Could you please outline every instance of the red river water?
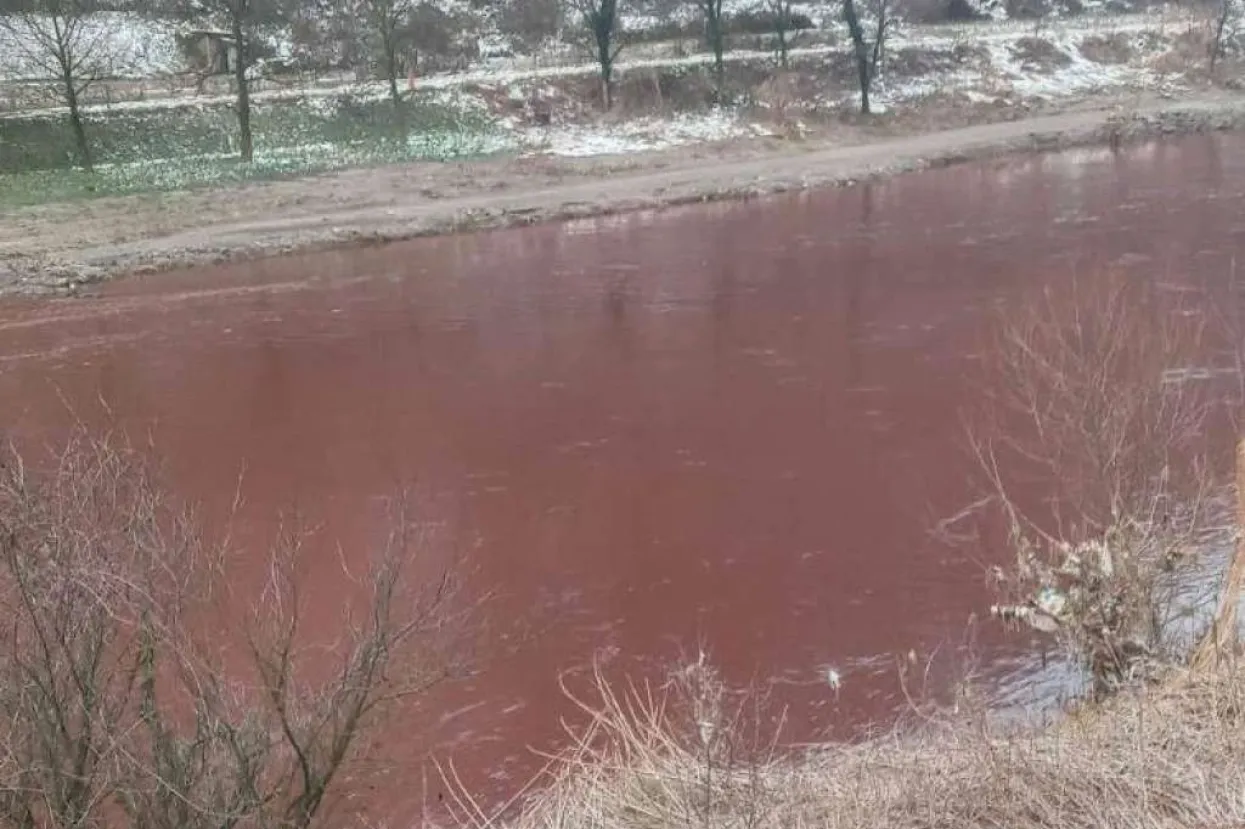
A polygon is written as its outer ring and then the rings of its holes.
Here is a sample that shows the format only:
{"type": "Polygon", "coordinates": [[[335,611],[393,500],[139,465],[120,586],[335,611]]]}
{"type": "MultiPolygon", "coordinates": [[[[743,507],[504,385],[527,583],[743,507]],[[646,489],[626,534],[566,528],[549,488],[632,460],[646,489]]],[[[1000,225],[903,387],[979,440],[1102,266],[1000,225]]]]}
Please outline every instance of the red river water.
{"type": "MultiPolygon", "coordinates": [[[[838,190],[324,253],[122,280],[91,298],[0,305],[0,384],[6,430],[52,438],[76,418],[115,421],[151,437],[178,495],[222,516],[242,476],[238,543],[264,544],[280,511],[296,508],[352,557],[375,538],[378,500],[412,484],[432,544],[452,545],[470,562],[472,589],[489,590],[479,671],[387,723],[383,749],[396,763],[381,781],[374,816],[414,814],[430,756],[450,760],[485,799],[514,792],[561,738],[559,674],[582,669],[595,655],[640,674],[704,646],[731,680],[774,679],[795,739],[848,734],[862,722],[891,719],[904,705],[894,665],[899,654],[938,655],[924,683],[935,692],[955,676],[970,617],[990,605],[980,561],[935,542],[929,527],[974,499],[960,417],[971,398],[983,323],[991,306],[1057,275],[1122,267],[1145,278],[1197,285],[1227,282],[1245,238],[1245,138],[1196,137],[1121,151],[1076,152],[954,167],[838,190]],[[838,694],[822,680],[829,665],[844,677],[838,694]]],[[[984,622],[973,647],[986,680],[1004,699],[1022,697],[1032,667],[1022,648],[984,622]]],[[[335,566],[317,568],[324,624],[332,624],[335,566]]]]}

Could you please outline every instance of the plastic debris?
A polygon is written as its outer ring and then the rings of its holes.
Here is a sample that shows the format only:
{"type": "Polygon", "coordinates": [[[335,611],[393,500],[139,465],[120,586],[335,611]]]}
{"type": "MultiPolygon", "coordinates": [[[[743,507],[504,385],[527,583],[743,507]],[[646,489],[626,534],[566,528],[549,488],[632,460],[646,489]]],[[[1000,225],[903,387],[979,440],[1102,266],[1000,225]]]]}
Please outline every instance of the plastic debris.
{"type": "Polygon", "coordinates": [[[1063,617],[1067,610],[1068,598],[1064,592],[1052,587],[1044,587],[1038,593],[1035,599],[1035,605],[1037,609],[1056,619],[1063,617]]]}

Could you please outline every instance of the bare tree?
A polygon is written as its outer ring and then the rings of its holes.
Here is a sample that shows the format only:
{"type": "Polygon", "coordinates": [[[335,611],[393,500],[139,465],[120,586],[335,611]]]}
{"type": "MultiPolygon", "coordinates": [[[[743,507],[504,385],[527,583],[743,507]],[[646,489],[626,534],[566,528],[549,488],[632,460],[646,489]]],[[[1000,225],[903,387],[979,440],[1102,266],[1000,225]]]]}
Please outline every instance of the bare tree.
{"type": "Polygon", "coordinates": [[[858,83],[861,95],[861,112],[867,115],[871,113],[870,100],[870,91],[882,65],[885,53],[885,43],[893,24],[891,0],[873,0],[867,10],[872,16],[872,38],[866,33],[865,24],[861,19],[855,0],[843,0],[843,14],[853,46],[853,57],[857,69],[858,83]]]}
{"type": "Polygon", "coordinates": [[[790,34],[796,29],[796,22],[793,7],[793,0],[766,0],[766,9],[769,14],[772,28],[774,35],[781,68],[785,71],[789,66],[790,34]]]}
{"type": "Polygon", "coordinates": [[[251,121],[250,74],[256,65],[261,51],[258,30],[261,25],[285,20],[287,16],[278,0],[188,0],[184,13],[193,17],[206,17],[218,22],[228,33],[234,52],[231,68],[235,87],[235,111],[238,125],[239,155],[243,162],[252,162],[254,154],[254,141],[251,121]]]}
{"type": "Polygon", "coordinates": [[[612,109],[613,97],[613,78],[615,62],[622,48],[622,27],[619,11],[619,0],[569,0],[571,6],[578,15],[586,31],[589,48],[597,64],[602,88],[603,105],[606,110],[612,109]]]}
{"type": "Polygon", "coordinates": [[[1242,7],[1242,0],[1217,0],[1214,9],[1214,15],[1210,24],[1210,41],[1208,45],[1209,73],[1214,76],[1219,59],[1225,56],[1228,44],[1235,40],[1245,11],[1242,7]]]}
{"type": "Polygon", "coordinates": [[[234,75],[236,99],[235,105],[239,132],[239,153],[241,160],[248,163],[253,160],[253,134],[251,124],[251,107],[248,72],[251,66],[251,37],[254,0],[209,0],[222,12],[228,24],[235,48],[234,75]]]}
{"type": "Polygon", "coordinates": [[[444,575],[417,584],[411,566],[416,536],[399,510],[394,530],[357,586],[358,603],[348,602],[336,666],[324,673],[325,650],[310,651],[300,625],[308,610],[300,593],[302,535],[293,534],[271,554],[270,585],[250,611],[236,613],[239,595],[224,574],[225,550],[204,544],[189,518],[162,497],[139,454],[114,442],[77,435],[46,472],[28,471],[21,456],[10,450],[0,471],[0,603],[7,622],[0,634],[0,720],[5,730],[0,766],[0,822],[33,829],[118,825],[156,829],[207,829],[220,826],[305,827],[312,825],[345,770],[366,754],[366,737],[392,702],[425,690],[450,675],[458,661],[455,647],[461,617],[454,608],[455,581],[444,575]],[[231,659],[222,654],[220,633],[209,640],[202,631],[211,616],[245,619],[231,659]]]}
{"type": "MultiPolygon", "coordinates": [[[[380,62],[381,71],[387,82],[391,99],[400,117],[403,112],[401,105],[402,97],[398,82],[404,72],[419,61],[422,56],[446,56],[455,50],[455,33],[463,30],[463,23],[433,3],[408,0],[360,0],[359,7],[373,41],[373,50],[380,62]]],[[[400,130],[405,134],[405,121],[399,117],[400,130]]]]}
{"type": "Polygon", "coordinates": [[[8,40],[27,69],[56,84],[61,98],[68,110],[79,166],[91,171],[93,164],[92,154],[81,112],[82,99],[91,86],[113,74],[118,57],[116,35],[109,23],[101,19],[101,8],[96,0],[24,0],[11,13],[0,15],[0,26],[8,35],[8,40]]]}
{"type": "Polygon", "coordinates": [[[702,17],[706,42],[714,57],[715,94],[720,103],[724,90],[724,77],[725,23],[723,11],[723,0],[692,0],[697,11],[702,17]]]}
{"type": "Polygon", "coordinates": [[[401,74],[400,61],[402,50],[402,36],[412,9],[410,0],[361,0],[361,10],[369,28],[376,38],[382,70],[388,85],[390,96],[395,107],[401,107],[401,95],[398,84],[398,80],[401,74]]]}

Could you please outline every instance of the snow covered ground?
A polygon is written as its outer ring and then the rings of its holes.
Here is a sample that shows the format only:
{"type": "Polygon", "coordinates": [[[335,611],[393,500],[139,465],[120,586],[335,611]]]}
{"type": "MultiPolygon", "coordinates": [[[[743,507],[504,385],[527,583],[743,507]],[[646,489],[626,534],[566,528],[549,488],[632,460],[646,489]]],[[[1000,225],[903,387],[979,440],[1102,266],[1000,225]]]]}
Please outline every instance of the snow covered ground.
{"type": "Polygon", "coordinates": [[[730,110],[716,109],[706,113],[686,113],[665,117],[639,118],[616,124],[602,125],[565,125],[546,128],[520,128],[516,133],[523,152],[568,157],[581,157],[633,153],[736,138],[754,133],[730,110]]]}
{"type": "MultiPolygon", "coordinates": [[[[96,15],[83,29],[83,41],[106,46],[99,52],[107,55],[115,77],[134,78],[168,75],[183,70],[176,40],[178,25],[131,14],[109,12],[96,15]]],[[[29,39],[0,27],[0,80],[34,80],[46,75],[27,47],[29,39]]],[[[433,0],[434,4],[459,19],[475,20],[483,54],[511,52],[505,37],[497,29],[492,7],[481,10],[465,0],[433,0]]],[[[658,28],[668,23],[693,24],[698,14],[692,3],[680,3],[669,13],[660,15],[642,10],[632,11],[624,4],[621,23],[626,31],[641,32],[658,28]]],[[[829,30],[840,26],[837,3],[824,2],[798,2],[792,5],[793,13],[810,19],[818,29],[829,30]]],[[[766,0],[724,0],[723,11],[728,16],[765,12],[766,0]]],[[[998,23],[1007,23],[1002,0],[969,0],[983,16],[998,23]]],[[[287,31],[265,31],[265,38],[280,56],[288,56],[292,49],[287,31]]],[[[1091,12],[1102,4],[1102,0],[1082,0],[1082,5],[1091,12]]],[[[1090,14],[1065,23],[1071,23],[1096,17],[1090,14]]]]}
{"type": "MultiPolygon", "coordinates": [[[[1110,18],[1088,17],[1059,21],[1036,30],[1032,23],[999,22],[899,28],[889,46],[891,56],[910,52],[944,58],[936,67],[883,73],[873,94],[876,112],[910,107],[932,95],[956,94],[971,101],[1017,103],[1035,99],[1054,100],[1098,91],[1153,90],[1174,81],[1153,66],[1192,19],[1171,13],[1110,18]],[[1126,45],[1127,59],[1119,62],[1095,61],[1086,56],[1086,42],[1108,40],[1126,45]],[[1024,47],[1039,44],[1043,59],[1036,62],[1024,47]],[[944,57],[953,53],[969,56],[948,65],[944,57]]],[[[467,72],[430,75],[416,80],[418,104],[453,113],[450,125],[412,134],[404,158],[452,158],[492,152],[513,152],[577,157],[645,151],[756,134],[759,128],[729,108],[591,124],[562,123],[556,117],[552,126],[533,126],[515,115],[497,114],[497,100],[519,104],[554,87],[556,79],[592,76],[598,71],[593,64],[534,67],[517,60],[467,72]]],[[[331,119],[342,102],[382,101],[388,93],[385,83],[367,81],[307,88],[257,90],[252,97],[257,106],[295,106],[314,120],[331,119]]],[[[370,163],[360,145],[331,145],[319,138],[282,133],[260,150],[276,171],[370,163]]],[[[90,108],[97,117],[113,113],[232,106],[232,97],[182,95],[90,108]]],[[[795,113],[826,112],[855,104],[856,90],[831,84],[823,97],[792,102],[795,113]]],[[[713,60],[708,54],[626,61],[625,54],[619,72],[704,66],[713,60]]],[[[129,66],[165,66],[170,58],[155,39],[146,42],[145,52],[126,36],[132,56],[129,66]]],[[[224,157],[191,154],[169,162],[169,176],[185,176],[191,165],[210,166],[224,157]]],[[[725,56],[729,63],[774,63],[771,52],[734,50],[725,56]]],[[[792,50],[792,58],[815,61],[844,48],[824,45],[792,50]]],[[[49,109],[6,117],[58,117],[64,110],[49,109]]],[[[119,163],[111,174],[126,176],[138,173],[119,163]]]]}
{"type": "MultiPolygon", "coordinates": [[[[975,94],[1052,98],[1098,89],[1149,83],[1156,77],[1145,65],[1145,51],[1153,51],[1162,44],[1150,34],[1175,33],[1192,23],[1188,15],[1171,13],[1108,18],[1084,17],[1049,25],[1036,35],[1033,24],[1009,21],[898,28],[888,45],[892,53],[904,49],[943,51],[965,45],[987,48],[992,65],[956,72],[946,72],[892,84],[883,78],[878,100],[897,104],[936,92],[962,90],[971,96],[975,94]],[[1026,70],[1014,56],[1011,48],[1021,37],[1036,36],[1050,41],[1069,58],[1069,65],[1052,72],[1026,70]],[[1088,38],[1108,35],[1133,35],[1139,58],[1121,66],[1096,63],[1082,56],[1080,45],[1088,38]]],[[[419,77],[417,90],[456,90],[473,86],[500,88],[560,78],[593,76],[598,71],[595,64],[585,63],[536,67],[516,59],[464,72],[447,72],[419,77]]],[[[268,89],[251,93],[256,102],[301,99],[308,101],[349,96],[361,99],[379,99],[388,96],[388,85],[380,81],[319,86],[268,89]]],[[[185,95],[117,102],[104,107],[109,111],[146,110],[169,107],[226,105],[233,100],[229,95],[185,95]]],[[[628,60],[625,50],[616,68],[620,74],[648,69],[708,66],[713,60],[712,54],[698,53],[683,57],[628,60]]],[[[146,69],[171,65],[167,45],[154,37],[143,54],[150,59],[146,69]]],[[[733,50],[724,55],[728,63],[773,62],[771,51],[733,50]]],[[[818,58],[840,51],[843,47],[821,45],[790,50],[792,59],[818,58]]],[[[55,115],[63,110],[54,107],[22,115],[55,115]]],[[[137,47],[128,66],[142,67],[137,47]]],[[[127,35],[123,42],[137,43],[127,35]]]]}
{"type": "MultiPolygon", "coordinates": [[[[1169,19],[1162,28],[1154,21],[1143,18],[1093,30],[1068,26],[1051,27],[1035,35],[1031,27],[999,31],[967,41],[984,50],[989,59],[972,66],[906,79],[881,78],[875,98],[884,106],[897,106],[939,93],[960,93],[973,100],[1050,101],[1098,92],[1148,89],[1159,92],[1173,92],[1179,89],[1180,80],[1156,69],[1156,61],[1170,49],[1170,38],[1182,30],[1187,21],[1169,19]],[[1130,59],[1117,63],[1098,62],[1085,56],[1085,43],[1108,37],[1126,44],[1130,59]],[[1052,53],[1045,65],[1035,66],[1026,61],[1021,44],[1026,38],[1049,44],[1052,53]]],[[[947,49],[965,41],[957,36],[941,40],[926,34],[916,41],[920,49],[947,49]]]]}
{"type": "MultiPolygon", "coordinates": [[[[185,70],[177,41],[179,25],[136,15],[110,12],[98,14],[84,24],[80,40],[102,56],[108,73],[117,78],[152,78],[175,74],[185,70]]],[[[1032,21],[1011,21],[996,15],[996,20],[898,28],[895,42],[918,44],[962,36],[979,40],[1015,37],[1019,32],[1033,30],[1032,21]]],[[[22,25],[15,20],[9,27],[0,26],[0,81],[45,79],[44,56],[30,49],[31,38],[22,34],[22,25]]],[[[475,71],[455,74],[440,82],[473,81],[486,74],[502,81],[508,76],[537,76],[541,74],[566,74],[568,66],[532,67],[533,56],[486,59],[475,71]]],[[[1055,22],[1051,25],[1071,33],[1111,28],[1129,30],[1152,28],[1161,12],[1123,16],[1088,14],[1055,22]]],[[[683,4],[663,19],[651,14],[624,14],[624,27],[630,31],[641,31],[669,22],[692,23],[696,13],[692,4],[683,4]]],[[[811,19],[822,30],[836,30],[839,26],[835,3],[796,3],[792,10],[811,19]]],[[[264,37],[280,57],[288,58],[293,51],[287,33],[275,30],[264,32],[264,37]]],[[[764,0],[724,0],[726,14],[764,11],[764,0]]],[[[627,62],[624,50],[623,64],[635,68],[651,65],[670,65],[681,61],[671,58],[627,62]]],[[[464,0],[436,0],[449,11],[463,14],[470,7],[464,0]]],[[[480,36],[497,52],[499,33],[485,30],[480,36]]],[[[756,58],[756,54],[732,50],[727,59],[744,60],[756,58]]],[[[709,55],[693,55],[680,60],[688,65],[709,61],[709,55]]],[[[975,0],[987,16],[997,3],[992,0],[975,0]]],[[[828,52],[830,47],[821,47],[810,52],[828,52]]],[[[1179,16],[1179,12],[1168,12],[1170,20],[1179,16]]],[[[437,75],[425,81],[437,83],[437,75]]]]}

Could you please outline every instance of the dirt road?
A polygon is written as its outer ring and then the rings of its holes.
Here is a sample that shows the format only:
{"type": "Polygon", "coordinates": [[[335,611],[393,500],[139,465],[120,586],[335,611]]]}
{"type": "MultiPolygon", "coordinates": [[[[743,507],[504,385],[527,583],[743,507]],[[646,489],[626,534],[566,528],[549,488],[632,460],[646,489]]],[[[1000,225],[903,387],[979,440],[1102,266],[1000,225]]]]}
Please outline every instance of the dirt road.
{"type": "Polygon", "coordinates": [[[247,185],[228,189],[133,196],[15,210],[0,221],[0,293],[76,292],[90,283],[121,274],[337,245],[583,216],[838,184],[937,165],[1022,151],[1054,149],[1245,125],[1245,96],[1216,91],[1181,101],[1153,99],[847,146],[768,139],[620,158],[579,159],[519,158],[448,164],[421,164],[342,172],[308,179],[247,185]]]}

